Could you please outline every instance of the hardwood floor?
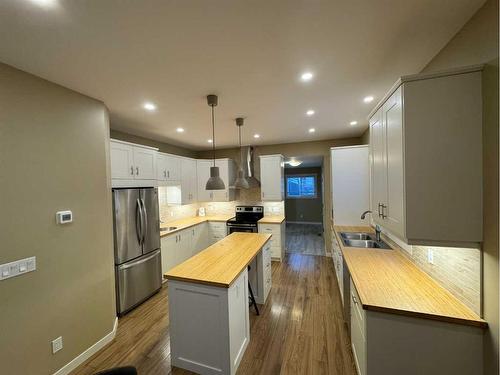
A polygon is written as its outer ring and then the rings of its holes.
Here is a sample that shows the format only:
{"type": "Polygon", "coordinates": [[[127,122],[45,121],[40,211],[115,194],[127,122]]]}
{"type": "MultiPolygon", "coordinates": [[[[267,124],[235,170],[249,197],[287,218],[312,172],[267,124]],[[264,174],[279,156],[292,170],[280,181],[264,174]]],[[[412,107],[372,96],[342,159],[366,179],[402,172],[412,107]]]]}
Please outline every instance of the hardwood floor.
{"type": "Polygon", "coordinates": [[[286,252],[314,255],[325,255],[325,245],[323,233],[323,226],[320,224],[306,224],[286,223],[286,252]]]}
{"type": "MultiPolygon", "coordinates": [[[[323,374],[356,375],[355,371],[346,328],[342,316],[341,303],[331,258],[298,254],[287,254],[283,263],[272,263],[273,286],[266,305],[260,306],[261,316],[256,316],[251,308],[251,340],[238,370],[238,375],[261,374],[323,374]]],[[[136,366],[140,375],[169,374],[192,374],[177,368],[171,369],[170,356],[167,289],[165,286],[157,295],[124,317],[120,319],[115,340],[74,371],[71,375],[87,375],[110,367],[126,365],[136,366]]]]}

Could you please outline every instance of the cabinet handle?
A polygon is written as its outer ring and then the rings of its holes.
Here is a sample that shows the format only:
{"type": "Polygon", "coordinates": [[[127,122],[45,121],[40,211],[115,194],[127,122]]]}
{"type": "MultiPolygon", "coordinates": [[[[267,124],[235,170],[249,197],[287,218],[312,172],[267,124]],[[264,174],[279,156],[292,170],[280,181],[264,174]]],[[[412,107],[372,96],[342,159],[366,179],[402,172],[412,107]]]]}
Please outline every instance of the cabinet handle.
{"type": "Polygon", "coordinates": [[[168,170],[167,172],[167,177],[169,178],[170,177],[169,172],[168,170]]]}
{"type": "Polygon", "coordinates": [[[381,213],[381,207],[384,206],[380,203],[378,203],[378,215],[379,217],[383,217],[381,213]]]}
{"type": "Polygon", "coordinates": [[[352,299],[354,303],[354,304],[358,304],[358,302],[355,296],[353,294],[352,299]]]}
{"type": "Polygon", "coordinates": [[[139,175],[139,167],[136,167],[136,175],[139,175]]]}
{"type": "Polygon", "coordinates": [[[163,174],[164,174],[164,177],[167,177],[166,172],[165,170],[163,174]]]}
{"type": "Polygon", "coordinates": [[[385,214],[385,210],[387,207],[386,205],[382,204],[382,217],[383,219],[387,218],[387,215],[385,214]]]}
{"type": "Polygon", "coordinates": [[[133,166],[129,167],[131,168],[131,175],[134,175],[134,170],[133,166]]]}

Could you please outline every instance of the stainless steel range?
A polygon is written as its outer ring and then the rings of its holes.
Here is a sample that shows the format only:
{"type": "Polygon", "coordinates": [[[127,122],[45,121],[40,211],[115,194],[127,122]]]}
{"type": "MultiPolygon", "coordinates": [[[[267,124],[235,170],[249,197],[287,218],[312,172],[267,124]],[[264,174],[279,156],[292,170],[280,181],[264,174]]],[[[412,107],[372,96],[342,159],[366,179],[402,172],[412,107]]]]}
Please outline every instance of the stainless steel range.
{"type": "Polygon", "coordinates": [[[264,215],[264,210],[263,206],[236,206],[236,216],[226,221],[227,233],[228,235],[234,232],[247,232],[254,233],[258,232],[258,222],[264,215]]]}

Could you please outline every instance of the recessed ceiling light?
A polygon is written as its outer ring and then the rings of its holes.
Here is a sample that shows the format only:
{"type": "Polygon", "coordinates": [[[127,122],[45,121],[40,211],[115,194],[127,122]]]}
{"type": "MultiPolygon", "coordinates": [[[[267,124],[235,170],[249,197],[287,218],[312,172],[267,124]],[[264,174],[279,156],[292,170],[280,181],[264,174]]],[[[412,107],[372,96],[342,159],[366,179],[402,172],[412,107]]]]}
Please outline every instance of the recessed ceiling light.
{"type": "Polygon", "coordinates": [[[306,113],[307,116],[313,116],[315,113],[315,111],[311,109],[312,110],[308,110],[306,113]]]}
{"type": "Polygon", "coordinates": [[[179,127],[175,130],[179,133],[183,133],[184,131],[184,129],[180,127],[179,127]]]}
{"type": "Polygon", "coordinates": [[[146,102],[145,104],[144,102],[143,108],[149,111],[155,111],[156,109],[157,108],[155,104],[150,102],[146,102]]]}
{"type": "Polygon", "coordinates": [[[314,76],[315,75],[311,72],[305,72],[301,74],[301,80],[305,82],[312,80],[312,79],[314,76]]]}
{"type": "Polygon", "coordinates": [[[351,121],[350,124],[352,126],[354,126],[358,124],[358,122],[356,121],[351,121]]]}
{"type": "Polygon", "coordinates": [[[258,134],[254,134],[254,138],[260,138],[260,135],[258,134]]]}
{"type": "Polygon", "coordinates": [[[372,96],[368,96],[366,97],[362,100],[366,103],[369,103],[373,101],[374,99],[374,97],[372,96]]]}
{"type": "Polygon", "coordinates": [[[56,5],[57,1],[58,0],[29,0],[33,3],[40,6],[45,7],[51,7],[56,5]]]}
{"type": "Polygon", "coordinates": [[[307,131],[310,133],[314,133],[315,132],[315,128],[311,128],[307,131]]]}
{"type": "Polygon", "coordinates": [[[208,139],[207,141],[208,143],[212,143],[214,141],[212,139],[208,139]]]}

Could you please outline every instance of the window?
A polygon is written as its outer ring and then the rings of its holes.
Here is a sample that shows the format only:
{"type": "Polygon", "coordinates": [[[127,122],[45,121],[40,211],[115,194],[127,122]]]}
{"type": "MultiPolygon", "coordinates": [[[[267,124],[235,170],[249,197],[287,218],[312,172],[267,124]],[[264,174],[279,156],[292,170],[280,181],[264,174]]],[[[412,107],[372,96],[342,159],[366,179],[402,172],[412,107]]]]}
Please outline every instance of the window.
{"type": "Polygon", "coordinates": [[[290,175],[286,177],[286,182],[287,198],[298,198],[302,199],[304,198],[309,199],[317,197],[316,184],[316,175],[290,175]]]}

